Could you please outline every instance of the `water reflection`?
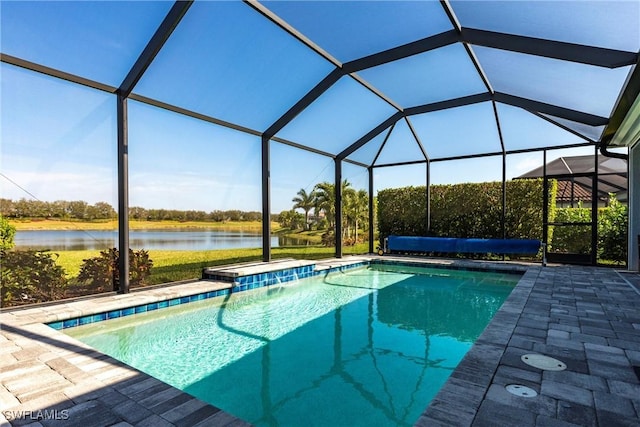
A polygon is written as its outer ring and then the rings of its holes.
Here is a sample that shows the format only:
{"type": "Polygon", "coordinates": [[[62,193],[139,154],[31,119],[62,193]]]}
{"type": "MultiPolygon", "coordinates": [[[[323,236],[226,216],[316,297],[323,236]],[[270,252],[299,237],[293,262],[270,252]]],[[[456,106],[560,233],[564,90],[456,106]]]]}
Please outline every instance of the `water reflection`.
{"type": "MultiPolygon", "coordinates": [[[[241,231],[211,230],[173,230],[130,230],[130,245],[132,249],[161,250],[197,250],[220,249],[257,248],[262,247],[262,237],[260,233],[241,231]]],[[[116,231],[50,230],[38,230],[32,231],[22,230],[15,233],[16,249],[80,250],[94,250],[117,246],[118,236],[116,231]]],[[[308,243],[304,240],[279,236],[271,236],[271,247],[294,246],[304,246],[308,243]]]]}

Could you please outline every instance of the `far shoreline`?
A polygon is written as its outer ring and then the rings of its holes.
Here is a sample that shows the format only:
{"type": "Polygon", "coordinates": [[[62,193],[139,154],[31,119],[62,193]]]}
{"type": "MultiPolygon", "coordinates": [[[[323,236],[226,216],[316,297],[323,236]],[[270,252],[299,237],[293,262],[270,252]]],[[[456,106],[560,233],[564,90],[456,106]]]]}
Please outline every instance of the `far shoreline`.
{"type": "MultiPolygon", "coordinates": [[[[192,230],[203,229],[208,229],[232,231],[253,231],[260,232],[262,229],[262,221],[256,221],[177,221],[173,220],[151,221],[129,220],[129,228],[133,230],[166,229],[188,229],[192,230]]],[[[47,219],[29,219],[21,220],[9,219],[9,223],[15,227],[17,231],[45,231],[68,230],[85,230],[89,231],[108,230],[118,230],[118,220],[100,221],[87,221],[47,219]]],[[[278,223],[272,221],[271,228],[273,233],[277,233],[281,228],[278,223]]]]}

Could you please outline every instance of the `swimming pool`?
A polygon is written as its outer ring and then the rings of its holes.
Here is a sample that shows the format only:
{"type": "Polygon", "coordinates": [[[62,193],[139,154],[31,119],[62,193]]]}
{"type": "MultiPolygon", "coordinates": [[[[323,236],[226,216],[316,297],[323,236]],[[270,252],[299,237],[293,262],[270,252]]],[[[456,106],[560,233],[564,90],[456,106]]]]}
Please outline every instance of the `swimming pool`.
{"type": "Polygon", "coordinates": [[[414,423],[512,290],[520,276],[507,274],[419,268],[403,265],[372,265],[368,267],[230,295],[68,329],[64,331],[101,351],[256,425],[410,425],[414,423]]]}

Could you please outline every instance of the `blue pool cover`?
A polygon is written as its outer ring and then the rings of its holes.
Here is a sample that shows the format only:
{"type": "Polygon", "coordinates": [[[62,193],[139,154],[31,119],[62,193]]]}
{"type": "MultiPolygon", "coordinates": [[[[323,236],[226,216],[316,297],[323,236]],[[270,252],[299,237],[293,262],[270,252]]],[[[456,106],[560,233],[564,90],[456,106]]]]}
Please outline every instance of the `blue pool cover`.
{"type": "Polygon", "coordinates": [[[426,237],[408,236],[396,236],[392,235],[387,238],[387,247],[389,251],[408,252],[435,252],[458,253],[484,253],[507,254],[534,254],[538,252],[541,244],[539,240],[529,239],[494,239],[460,238],[426,237]]]}

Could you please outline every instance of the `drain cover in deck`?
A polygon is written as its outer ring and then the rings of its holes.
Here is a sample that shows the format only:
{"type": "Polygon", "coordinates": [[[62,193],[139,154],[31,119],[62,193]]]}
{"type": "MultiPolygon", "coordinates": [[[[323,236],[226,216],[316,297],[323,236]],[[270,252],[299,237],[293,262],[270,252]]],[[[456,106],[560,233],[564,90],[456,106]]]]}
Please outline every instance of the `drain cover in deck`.
{"type": "Polygon", "coordinates": [[[523,385],[515,384],[510,384],[505,386],[506,390],[510,393],[517,396],[522,397],[537,397],[537,392],[533,389],[523,385]]]}
{"type": "Polygon", "coordinates": [[[521,357],[521,359],[524,363],[528,365],[542,370],[553,371],[561,371],[567,368],[566,364],[557,359],[548,356],[537,354],[526,354],[521,357]]]}

